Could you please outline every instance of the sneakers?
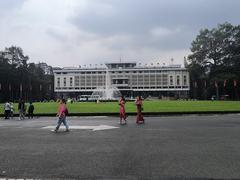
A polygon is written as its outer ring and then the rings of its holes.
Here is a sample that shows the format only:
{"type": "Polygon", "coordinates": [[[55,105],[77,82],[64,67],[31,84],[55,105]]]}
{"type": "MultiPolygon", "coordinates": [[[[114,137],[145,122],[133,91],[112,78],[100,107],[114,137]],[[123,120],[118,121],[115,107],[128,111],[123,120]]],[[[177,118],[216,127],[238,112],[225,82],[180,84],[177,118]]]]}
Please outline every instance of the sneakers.
{"type": "Polygon", "coordinates": [[[140,124],[145,124],[144,120],[142,121],[138,121],[135,123],[140,124]]]}
{"type": "Polygon", "coordinates": [[[119,124],[122,125],[126,125],[127,123],[127,121],[125,119],[124,122],[120,121],[119,124]]]}
{"type": "Polygon", "coordinates": [[[50,131],[53,132],[57,133],[57,131],[58,130],[54,129],[50,131]]]}
{"type": "MultiPolygon", "coordinates": [[[[50,131],[57,133],[59,131],[56,129],[54,129],[50,131]]],[[[69,131],[71,130],[67,129],[63,132],[71,132],[69,131]]]]}

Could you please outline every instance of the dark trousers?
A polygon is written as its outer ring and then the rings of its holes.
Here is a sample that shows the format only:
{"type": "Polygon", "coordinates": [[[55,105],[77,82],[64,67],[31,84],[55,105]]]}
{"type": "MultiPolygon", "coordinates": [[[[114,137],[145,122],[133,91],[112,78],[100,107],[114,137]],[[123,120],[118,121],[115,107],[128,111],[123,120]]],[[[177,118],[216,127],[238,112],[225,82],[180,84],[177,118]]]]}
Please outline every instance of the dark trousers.
{"type": "Polygon", "coordinates": [[[33,118],[33,112],[28,112],[28,116],[29,120],[31,118],[33,118]]]}
{"type": "Polygon", "coordinates": [[[5,110],[5,119],[8,119],[10,115],[10,110],[5,110]]]}

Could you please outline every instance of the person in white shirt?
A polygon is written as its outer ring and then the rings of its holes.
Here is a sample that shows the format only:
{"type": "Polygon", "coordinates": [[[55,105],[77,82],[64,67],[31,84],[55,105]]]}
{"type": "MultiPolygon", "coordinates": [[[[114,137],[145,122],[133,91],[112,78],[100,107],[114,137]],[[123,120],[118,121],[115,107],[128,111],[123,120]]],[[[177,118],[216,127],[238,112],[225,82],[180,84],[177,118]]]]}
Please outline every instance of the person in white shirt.
{"type": "Polygon", "coordinates": [[[11,110],[11,106],[9,102],[6,102],[4,106],[5,114],[5,119],[9,119],[9,117],[11,110]]]}

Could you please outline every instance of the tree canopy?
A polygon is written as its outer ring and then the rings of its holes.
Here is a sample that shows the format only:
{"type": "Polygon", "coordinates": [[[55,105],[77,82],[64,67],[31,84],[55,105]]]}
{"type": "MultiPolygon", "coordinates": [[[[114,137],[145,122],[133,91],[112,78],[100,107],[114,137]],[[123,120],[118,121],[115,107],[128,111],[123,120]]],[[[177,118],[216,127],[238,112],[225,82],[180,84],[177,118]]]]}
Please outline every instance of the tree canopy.
{"type": "Polygon", "coordinates": [[[216,28],[210,29],[202,29],[199,34],[196,38],[192,43],[190,49],[192,53],[188,56],[188,60],[189,64],[187,66],[190,72],[192,83],[197,83],[201,88],[194,93],[194,87],[192,84],[192,96],[195,96],[197,98],[202,98],[203,94],[207,92],[209,93],[205,97],[210,96],[215,93],[215,85],[218,89],[222,95],[228,93],[231,97],[236,99],[238,95],[238,91],[233,86],[233,81],[239,82],[240,78],[240,25],[235,26],[229,23],[225,23],[223,24],[219,24],[216,28]],[[203,84],[206,80],[208,84],[207,91],[204,89],[203,84]],[[223,83],[226,82],[226,84],[223,83]]]}
{"type": "Polygon", "coordinates": [[[0,101],[5,101],[9,100],[11,101],[15,101],[21,98],[27,100],[32,101],[36,100],[38,101],[44,99],[48,99],[53,98],[53,94],[52,89],[54,88],[49,88],[50,86],[53,87],[53,76],[45,75],[43,71],[37,64],[33,63],[28,63],[29,58],[23,51],[20,47],[12,46],[0,52],[0,101]]]}

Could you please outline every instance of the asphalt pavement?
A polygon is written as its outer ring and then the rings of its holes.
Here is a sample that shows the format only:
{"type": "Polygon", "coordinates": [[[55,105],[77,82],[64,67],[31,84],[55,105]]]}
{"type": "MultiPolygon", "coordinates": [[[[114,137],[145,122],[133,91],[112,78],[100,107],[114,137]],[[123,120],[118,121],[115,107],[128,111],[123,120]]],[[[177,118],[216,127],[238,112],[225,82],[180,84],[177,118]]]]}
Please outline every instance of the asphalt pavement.
{"type": "Polygon", "coordinates": [[[191,115],[173,116],[145,117],[146,123],[143,125],[136,125],[134,116],[128,117],[128,125],[119,125],[117,117],[69,117],[68,120],[71,131],[68,133],[62,129],[57,133],[50,132],[57,122],[55,117],[41,117],[30,120],[28,119],[20,121],[16,118],[7,120],[0,119],[0,179],[16,178],[43,179],[105,179],[109,180],[132,179],[229,179],[240,179],[240,114],[229,114],[225,115],[191,115]]]}

